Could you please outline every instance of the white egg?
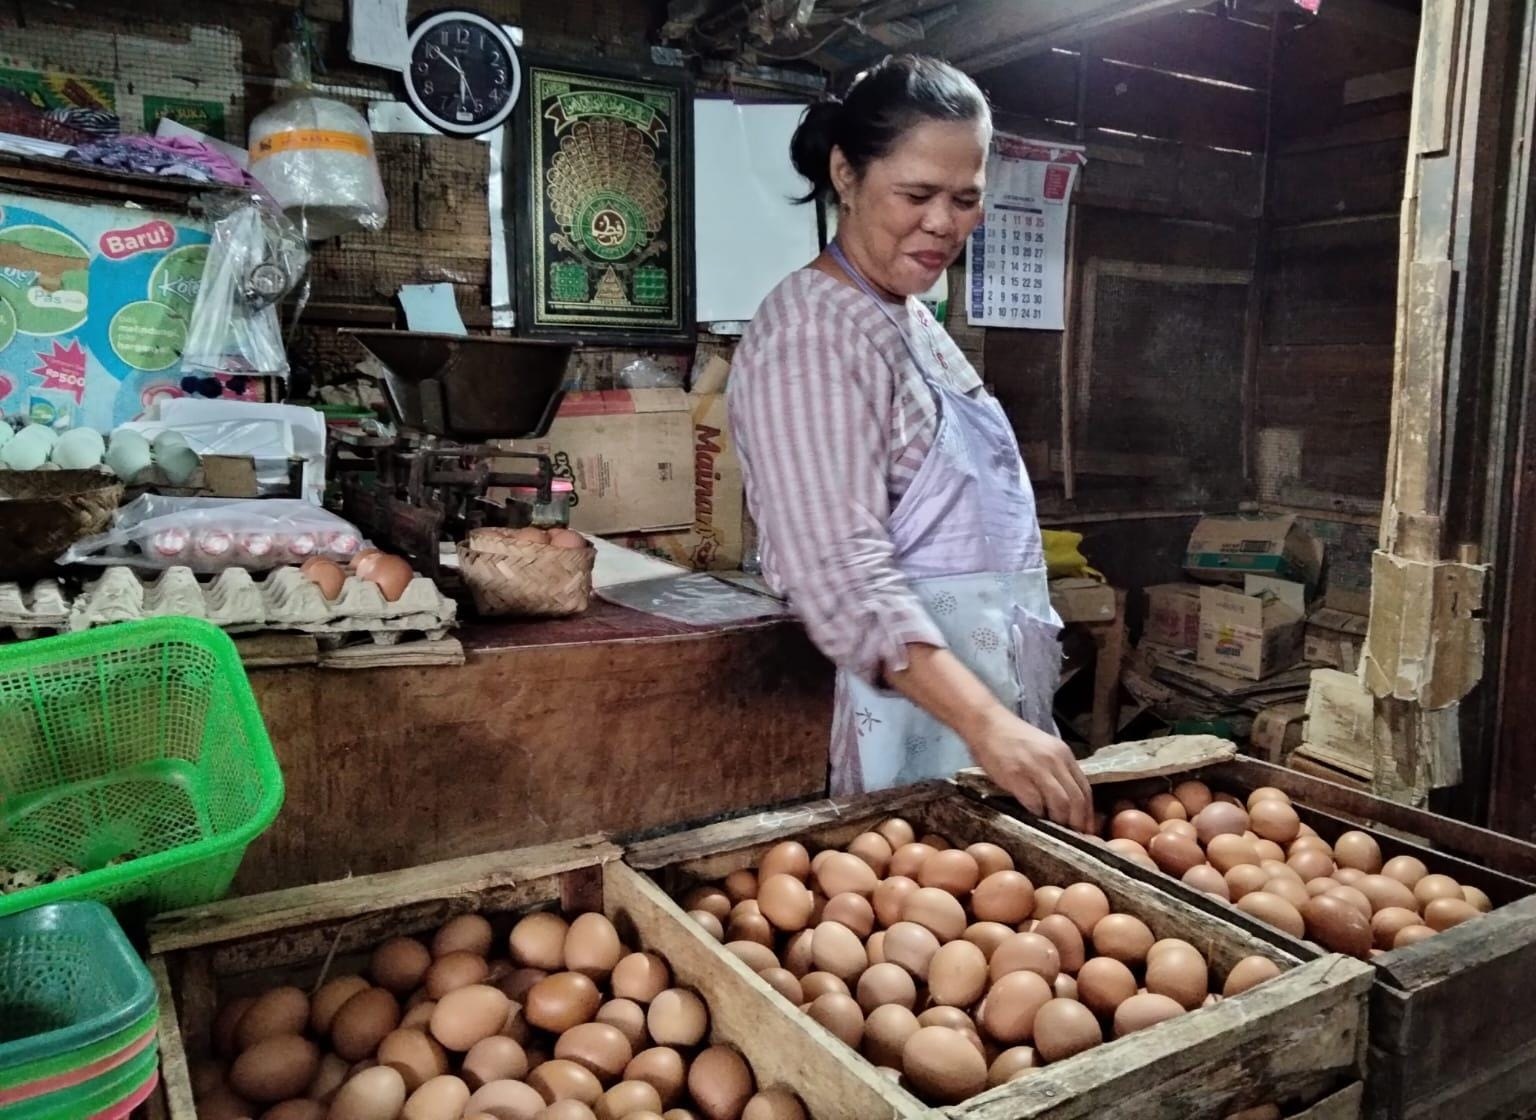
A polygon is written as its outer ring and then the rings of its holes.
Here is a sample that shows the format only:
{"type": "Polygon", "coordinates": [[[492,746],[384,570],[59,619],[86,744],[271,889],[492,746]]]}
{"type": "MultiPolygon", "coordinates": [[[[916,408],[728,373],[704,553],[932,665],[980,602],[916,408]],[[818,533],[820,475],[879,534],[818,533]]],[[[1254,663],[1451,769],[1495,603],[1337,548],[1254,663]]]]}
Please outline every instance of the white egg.
{"type": "Polygon", "coordinates": [[[153,459],[173,485],[184,485],[200,467],[200,456],[185,443],[164,443],[158,438],[153,445],[153,459]]]}
{"type": "Polygon", "coordinates": [[[152,458],[149,443],[137,432],[120,429],[112,434],[105,458],[106,463],[120,479],[130,482],[151,465],[152,458]]]}
{"type": "Polygon", "coordinates": [[[100,464],[105,454],[105,441],[98,431],[88,428],[78,428],[65,431],[54,445],[51,456],[52,462],[62,469],[89,469],[100,464]]]}
{"type": "Polygon", "coordinates": [[[47,429],[37,425],[31,425],[20,432],[0,450],[0,464],[14,470],[37,470],[43,467],[52,445],[47,429]]]}

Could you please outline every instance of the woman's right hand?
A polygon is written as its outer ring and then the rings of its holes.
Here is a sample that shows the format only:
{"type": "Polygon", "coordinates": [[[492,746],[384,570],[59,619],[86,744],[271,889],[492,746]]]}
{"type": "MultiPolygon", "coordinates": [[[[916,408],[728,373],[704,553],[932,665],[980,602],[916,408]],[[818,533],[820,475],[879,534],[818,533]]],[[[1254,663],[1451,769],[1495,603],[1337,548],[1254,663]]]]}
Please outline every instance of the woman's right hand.
{"type": "Polygon", "coordinates": [[[965,736],[975,760],[992,779],[1031,812],[1087,834],[1092,828],[1092,800],[1090,787],[1070,748],[1058,737],[1035,727],[997,704],[965,736]]]}

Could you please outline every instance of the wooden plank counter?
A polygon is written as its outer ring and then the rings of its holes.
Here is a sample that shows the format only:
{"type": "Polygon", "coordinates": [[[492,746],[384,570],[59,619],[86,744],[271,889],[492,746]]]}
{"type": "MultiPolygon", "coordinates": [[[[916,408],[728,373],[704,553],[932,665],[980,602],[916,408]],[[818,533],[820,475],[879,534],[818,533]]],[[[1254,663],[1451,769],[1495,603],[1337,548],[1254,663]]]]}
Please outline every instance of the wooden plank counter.
{"type": "Polygon", "coordinates": [[[276,824],[250,848],[235,889],[248,893],[420,865],[426,862],[604,832],[624,834],[824,793],[833,673],[796,624],[781,622],[710,628],[688,627],[599,602],[576,619],[517,623],[468,623],[456,632],[467,652],[464,666],[330,671],[315,668],[253,669],[250,677],[284,772],[288,797],[276,824]]]}

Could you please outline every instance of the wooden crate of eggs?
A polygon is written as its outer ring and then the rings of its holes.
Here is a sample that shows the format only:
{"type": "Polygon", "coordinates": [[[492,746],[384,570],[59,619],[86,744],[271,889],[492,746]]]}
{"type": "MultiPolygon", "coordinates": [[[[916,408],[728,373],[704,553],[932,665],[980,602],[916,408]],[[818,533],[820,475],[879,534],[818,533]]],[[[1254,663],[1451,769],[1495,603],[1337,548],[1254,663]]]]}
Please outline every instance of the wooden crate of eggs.
{"type": "Polygon", "coordinates": [[[173,1120],[771,1120],[891,1116],[873,1074],[863,1078],[811,1044],[757,992],[741,989],[702,934],[675,918],[659,888],[618,861],[619,849],[592,838],[237,899],[156,919],[151,931],[151,969],[161,990],[165,1114],[173,1120]]]}
{"type": "MultiPolygon", "coordinates": [[[[1368,959],[1377,971],[1370,1002],[1367,1112],[1374,1116],[1474,1120],[1536,1109],[1536,881],[1536,846],[1263,762],[1241,759],[1181,774],[1095,787],[1100,833],[1092,850],[1152,886],[1177,894],[1208,913],[1228,918],[1302,958],[1337,951],[1368,959]]],[[[996,793],[982,777],[968,772],[961,784],[983,795],[996,793]]],[[[1069,843],[1083,846],[1086,839],[1048,825],[1040,826],[1069,843]]]]}
{"type": "Polygon", "coordinates": [[[1358,1116],[1368,967],[1337,954],[1308,963],[1252,934],[1137,881],[1079,849],[976,802],[944,783],[729,821],[631,847],[627,859],[666,888],[677,916],[693,923],[738,978],[850,1067],[879,1072],[893,1115],[988,1119],[1031,1118],[1358,1116]]]}

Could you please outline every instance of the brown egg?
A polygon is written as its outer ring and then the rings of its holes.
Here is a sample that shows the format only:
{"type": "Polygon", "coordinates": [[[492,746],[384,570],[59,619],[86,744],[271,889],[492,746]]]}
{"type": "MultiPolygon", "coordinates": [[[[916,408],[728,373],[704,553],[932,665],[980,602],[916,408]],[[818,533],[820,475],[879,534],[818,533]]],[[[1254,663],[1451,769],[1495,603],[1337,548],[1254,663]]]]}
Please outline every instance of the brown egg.
{"type": "Polygon", "coordinates": [[[1334,844],[1334,858],[1340,867],[1356,869],[1367,874],[1375,874],[1382,870],[1382,855],[1376,840],[1368,834],[1360,831],[1348,831],[1341,835],[1334,844]]]}
{"type": "Polygon", "coordinates": [[[707,911],[696,910],[688,912],[688,916],[703,928],[713,938],[717,941],[724,941],[724,929],[719,919],[707,911]]]}
{"type": "Polygon", "coordinates": [[[253,1043],[236,1058],[229,1071],[229,1087],[248,1100],[270,1104],[302,1095],[318,1072],[321,1054],[313,1043],[297,1034],[266,1036],[253,1043]]]}
{"type": "Polygon", "coordinates": [[[728,896],[718,888],[710,885],[704,885],[696,888],[685,894],[682,905],[687,910],[704,910],[714,915],[723,924],[729,916],[733,905],[728,896]]]}
{"type": "Polygon", "coordinates": [[[1130,997],[1121,1004],[1114,1014],[1113,1025],[1115,1038],[1120,1038],[1184,1014],[1187,1009],[1174,999],[1160,994],[1148,992],[1130,997]]]}
{"type": "Polygon", "coordinates": [[[989,1037],[1000,1044],[1010,1045],[1029,1041],[1034,1027],[1035,1016],[1040,1007],[1055,997],[1049,983],[1034,972],[1018,971],[1004,975],[993,984],[981,1009],[979,1024],[989,1037]]]}
{"type": "MultiPolygon", "coordinates": [[[[578,1100],[566,1099],[546,1106],[535,1114],[534,1120],[597,1120],[597,1113],[589,1106],[578,1100]]],[[[656,1117],[655,1113],[641,1112],[634,1114],[640,1120],[650,1117],[656,1117]]],[[[488,1120],[497,1120],[492,1115],[488,1120]]],[[[465,1120],[474,1120],[466,1116],[465,1120]]]]}
{"type": "Polygon", "coordinates": [[[709,1023],[709,1013],[703,1001],[694,992],[674,987],[658,995],[652,1002],[646,1016],[646,1024],[652,1039],[661,1046],[689,1047],[697,1045],[707,1034],[709,1023]]]}
{"type": "Polygon", "coordinates": [[[1090,1010],[1081,1003],[1065,999],[1052,999],[1040,1007],[1034,1022],[1034,1050],[1047,1063],[1060,1061],[1101,1044],[1103,1036],[1099,1023],[1090,1010]]]}
{"type": "Polygon", "coordinates": [[[581,1023],[591,1021],[602,1003],[602,997],[592,979],[581,973],[567,971],[554,973],[537,983],[529,991],[523,1008],[528,1023],[537,1028],[559,1034],[581,1023]]]}
{"type": "Polygon", "coordinates": [[[801,979],[802,991],[807,1001],[813,1001],[820,996],[827,993],[852,994],[846,982],[840,978],[828,972],[817,971],[808,973],[801,979]]]}
{"type": "Polygon", "coordinates": [[[819,887],[829,898],[845,892],[856,893],[867,897],[872,894],[879,880],[868,864],[857,856],[842,852],[828,853],[815,876],[819,887]]]}
{"type": "Polygon", "coordinates": [[[1056,905],[1055,914],[1069,918],[1084,938],[1089,937],[1095,925],[1110,912],[1109,902],[1102,889],[1091,883],[1074,883],[1065,889],[1056,905]]]}
{"type": "Polygon", "coordinates": [[[916,881],[926,860],[934,854],[936,849],[921,843],[914,842],[897,847],[894,851],[887,869],[888,876],[898,876],[912,879],[916,881]]]}
{"type": "Polygon", "coordinates": [[[887,962],[884,953],[884,941],[887,931],[881,930],[871,934],[866,941],[866,949],[870,965],[887,962]]]}
{"type": "Polygon", "coordinates": [[[1305,882],[1297,871],[1282,860],[1264,859],[1259,862],[1259,867],[1271,878],[1287,878],[1293,880],[1296,884],[1305,886],[1305,882]]]}
{"type": "Polygon", "coordinates": [[[1425,864],[1415,857],[1403,855],[1392,858],[1384,864],[1381,873],[1402,883],[1411,889],[1429,873],[1425,864]]]}
{"type": "Polygon", "coordinates": [[[1365,875],[1355,888],[1369,900],[1373,912],[1388,908],[1395,908],[1417,909],[1413,891],[1399,880],[1383,874],[1365,875]]]}
{"type": "Polygon", "coordinates": [[[618,1079],[632,1059],[633,1050],[624,1034],[612,1025],[594,1022],[576,1025],[562,1034],[555,1043],[554,1058],[573,1061],[589,1070],[604,1083],[611,1083],[618,1079]]]}
{"type": "Polygon", "coordinates": [[[1237,995],[1280,975],[1280,967],[1273,961],[1263,956],[1250,956],[1238,961],[1229,973],[1222,990],[1223,997],[1229,998],[1237,995]]]}
{"type": "MultiPolygon", "coordinates": [[[[967,924],[964,908],[952,893],[936,887],[922,887],[907,896],[903,901],[901,909],[901,923],[915,923],[928,929],[942,942],[947,942],[961,937],[967,924]]],[[[890,956],[889,937],[887,943],[887,953],[890,956]]]]}
{"type": "Polygon", "coordinates": [[[436,1077],[422,1085],[410,1095],[401,1114],[400,1120],[459,1120],[471,1095],[469,1088],[459,1077],[444,1075],[436,1077]]]}
{"type": "MultiPolygon", "coordinates": [[[[347,1078],[350,1068],[350,1064],[333,1053],[322,1053],[318,1070],[305,1092],[307,1098],[329,1105],[337,1091],[347,1078]]],[[[194,1082],[194,1093],[198,1089],[194,1082]]]]}
{"type": "Polygon", "coordinates": [[[1193,950],[1174,949],[1160,953],[1146,965],[1145,988],[1150,993],[1169,997],[1188,1011],[1200,1007],[1209,992],[1209,970],[1205,958],[1193,950]]]}
{"type": "Polygon", "coordinates": [[[1278,788],[1266,786],[1257,788],[1250,793],[1247,798],[1247,804],[1250,811],[1257,802],[1269,798],[1277,799],[1289,804],[1291,799],[1288,794],[1278,788]]]}
{"type": "Polygon", "coordinates": [[[1038,921],[1054,914],[1061,896],[1065,889],[1055,884],[1036,887],[1034,912],[1030,916],[1038,921]]]}
{"type": "Polygon", "coordinates": [[[549,542],[553,547],[572,550],[579,550],[588,547],[585,537],[580,533],[565,528],[557,528],[549,531],[549,542]]]}
{"type": "Polygon", "coordinates": [[[1249,814],[1240,807],[1219,801],[1214,801],[1192,818],[1200,844],[1208,846],[1218,835],[1241,835],[1249,827],[1249,814]]]}
{"type": "Polygon", "coordinates": [[[1226,875],[1233,867],[1243,865],[1258,865],[1259,859],[1254,843],[1244,837],[1223,834],[1213,838],[1207,845],[1206,850],[1207,859],[1214,868],[1226,875]]]}
{"type": "Polygon", "coordinates": [[[1464,900],[1481,913],[1488,913],[1494,908],[1491,898],[1481,889],[1473,886],[1464,886],[1462,890],[1464,900]]]}
{"type": "Polygon", "coordinates": [[[420,986],[425,975],[432,962],[432,955],[426,946],[414,938],[397,937],[383,943],[374,950],[369,965],[369,972],[375,983],[399,996],[404,996],[420,986]]]}
{"type": "Polygon", "coordinates": [[[1038,933],[1017,933],[1009,936],[997,946],[989,959],[989,975],[995,981],[1013,971],[1030,971],[1039,975],[1048,983],[1053,983],[1061,971],[1061,956],[1056,944],[1051,939],[1038,933]]]}
{"type": "Polygon", "coordinates": [[[1206,856],[1196,841],[1171,833],[1159,833],[1148,846],[1148,854],[1160,870],[1177,878],[1181,877],[1191,868],[1206,863],[1206,856]]]}
{"type": "Polygon", "coordinates": [[[654,1086],[643,1080],[625,1080],[608,1089],[595,1105],[596,1120],[619,1120],[639,1114],[648,1113],[659,1116],[663,1106],[660,1094],[654,1086]]]}
{"type": "Polygon", "coordinates": [[[983,1090],[987,1083],[987,1063],[971,1042],[960,1032],[944,1027],[924,1027],[910,1036],[902,1050],[902,1072],[916,1093],[930,1103],[942,1105],[955,1104],[983,1090]]]}
{"type": "Polygon", "coordinates": [[[670,971],[666,963],[654,953],[636,952],[625,955],[613,969],[611,979],[611,990],[616,997],[631,999],[640,1004],[647,1004],[657,995],[671,985],[670,971]]]}
{"type": "Polygon", "coordinates": [[[918,842],[925,844],[937,851],[948,850],[954,846],[947,838],[939,834],[930,832],[918,837],[918,842]]]}
{"type": "Polygon", "coordinates": [[[847,993],[829,991],[814,998],[806,1009],[806,1014],[851,1048],[858,1049],[862,1038],[864,1022],[864,1013],[859,1004],[847,993]]]}
{"type": "Polygon", "coordinates": [[[1334,860],[1323,852],[1308,848],[1299,851],[1293,849],[1287,861],[1288,865],[1299,874],[1304,881],[1333,876],[1336,869],[1334,860]]]}
{"type": "Polygon", "coordinates": [[[493,939],[492,928],[488,920],[478,914],[464,914],[451,919],[438,930],[432,942],[431,951],[433,957],[440,957],[452,952],[469,952],[483,957],[490,955],[493,939]]]}
{"type": "Polygon", "coordinates": [[[266,1038],[302,1034],[310,1017],[310,1003],[306,994],[296,987],[284,986],[271,989],[254,1000],[239,1018],[233,1032],[234,1048],[242,1052],[266,1038]]]}
{"type": "Polygon", "coordinates": [[[709,1120],[739,1120],[747,1102],[756,1090],[751,1070],[739,1053],[729,1046],[712,1046],[700,1053],[689,1068],[687,1084],[688,1089],[699,1111],[709,1120]]]}
{"type": "Polygon", "coordinates": [[[570,1099],[578,1100],[589,1106],[595,1105],[604,1091],[596,1076],[584,1066],[572,1061],[561,1059],[553,1059],[537,1065],[528,1075],[527,1082],[548,1103],[570,1099]]]}
{"type": "Polygon", "coordinates": [[[598,982],[606,980],[625,953],[624,947],[612,922],[604,915],[597,913],[583,913],[571,923],[564,945],[565,970],[581,973],[598,982]]]}
{"type": "Polygon", "coordinates": [[[759,971],[758,976],[793,1005],[797,1006],[805,1001],[800,981],[794,974],[783,968],[769,968],[759,971]]]}
{"type": "Polygon", "coordinates": [[[972,912],[979,921],[993,921],[1014,926],[1029,917],[1035,905],[1035,890],[1028,877],[1014,870],[1000,870],[987,876],[975,887],[970,900],[972,912]]]}
{"type": "Polygon", "coordinates": [[[1056,998],[1062,998],[1079,999],[1077,980],[1069,974],[1060,973],[1052,984],[1053,993],[1056,998]]]}
{"type": "Polygon", "coordinates": [[[497,988],[487,985],[469,985],[449,993],[439,1000],[430,1020],[430,1033],[448,1050],[466,1052],[476,1043],[503,1030],[514,1007],[508,997],[497,988]]]}
{"type": "Polygon", "coordinates": [[[814,970],[812,953],[813,939],[813,930],[807,929],[794,934],[786,940],[781,958],[782,966],[799,978],[814,970]]]}
{"type": "Polygon", "coordinates": [[[528,915],[518,921],[509,935],[509,948],[512,960],[520,966],[539,969],[548,972],[561,970],[564,966],[564,946],[569,927],[568,923],[559,915],[547,912],[537,912],[528,915]]]}
{"type": "Polygon", "coordinates": [[[429,998],[440,1000],[451,991],[474,984],[483,984],[489,979],[489,968],[485,959],[477,954],[465,952],[454,952],[434,960],[425,973],[423,985],[429,998]]]}
{"type": "Polygon", "coordinates": [[[900,920],[900,909],[905,898],[919,888],[915,880],[901,876],[891,876],[878,883],[872,897],[873,908],[880,925],[888,927],[900,920]]]}
{"type": "Polygon", "coordinates": [[[1213,793],[1209,786],[1198,780],[1187,780],[1174,785],[1172,793],[1185,809],[1190,820],[1213,801],[1213,793]]]}
{"type": "MultiPolygon", "coordinates": [[[[917,995],[915,984],[910,973],[900,966],[892,963],[883,963],[871,966],[858,980],[857,991],[858,1003],[866,1015],[871,1014],[877,1007],[893,1003],[910,1009],[915,1006],[917,995]]],[[[955,941],[954,945],[968,943],[955,941]]]]}
{"type": "Polygon", "coordinates": [[[637,1051],[646,1047],[651,1041],[648,1035],[646,1009],[629,999],[611,999],[602,1004],[592,1021],[613,1026],[623,1034],[633,1050],[637,1051]]]}
{"type": "Polygon", "coordinates": [[[828,900],[821,916],[823,922],[832,922],[845,926],[862,938],[869,938],[874,931],[875,915],[870,901],[863,896],[848,892],[828,900]]]}
{"type": "Polygon", "coordinates": [[[1330,950],[1348,955],[1364,958],[1372,945],[1372,930],[1370,919],[1348,901],[1331,893],[1311,898],[1302,909],[1307,936],[1330,950]]]}
{"type": "Polygon", "coordinates": [[[1298,878],[1291,876],[1276,876],[1265,883],[1261,890],[1282,898],[1300,910],[1312,896],[1298,878]]]}
{"type": "Polygon", "coordinates": [[[957,849],[950,849],[936,853],[923,862],[917,876],[920,886],[938,888],[958,897],[966,897],[980,882],[980,869],[976,860],[965,851],[957,849]]]}
{"type": "Polygon", "coordinates": [[[304,579],[316,585],[326,600],[335,600],[340,594],[346,579],[346,572],[341,566],[326,558],[312,556],[301,565],[299,570],[304,579]]]}
{"type": "Polygon", "coordinates": [[[1265,799],[1255,804],[1250,811],[1251,829],[1259,838],[1281,844],[1287,844],[1297,838],[1301,821],[1299,816],[1289,803],[1276,799],[1265,799]]]}
{"type": "Polygon", "coordinates": [[[1099,1016],[1111,1017],[1118,1005],[1137,993],[1136,978],[1125,964],[1108,957],[1098,957],[1084,963],[1077,977],[1078,1000],[1099,1016]]]}
{"type": "Polygon", "coordinates": [[[1139,965],[1145,962],[1147,952],[1155,942],[1155,937],[1147,926],[1140,919],[1128,914],[1110,913],[1103,918],[1093,927],[1092,941],[1096,955],[1117,960],[1128,965],[1139,965]]]}
{"type": "Polygon", "coordinates": [[[385,1036],[378,1046],[375,1056],[378,1065],[391,1067],[401,1074],[408,1093],[413,1093],[422,1085],[433,1078],[447,1073],[449,1069],[448,1057],[442,1045],[423,1030],[416,1028],[398,1028],[385,1036]]]}
{"type": "MultiPolygon", "coordinates": [[[[731,916],[725,928],[725,937],[728,941],[749,940],[771,947],[774,942],[774,931],[770,922],[759,913],[744,911],[731,916]]],[[[815,917],[813,908],[812,922],[815,917]]],[[[753,901],[752,906],[758,905],[753,901]]]]}
{"type": "Polygon", "coordinates": [[[756,899],[758,891],[758,876],[752,869],[739,869],[728,874],[721,885],[732,904],[738,904],[746,900],[756,899]]]}
{"type": "Polygon", "coordinates": [[[755,973],[767,968],[779,967],[780,961],[771,949],[756,942],[744,941],[728,942],[725,946],[726,951],[740,959],[755,973]]]}
{"type": "Polygon", "coordinates": [[[546,545],[550,543],[548,530],[530,526],[516,529],[509,535],[512,540],[524,541],[530,544],[546,545]]]}
{"type": "Polygon", "coordinates": [[[1438,931],[1427,925],[1410,925],[1399,931],[1393,941],[1393,949],[1401,949],[1415,944],[1435,935],[1438,931]]]}
{"type": "Polygon", "coordinates": [[[1400,907],[1384,907],[1374,914],[1370,923],[1373,944],[1375,948],[1385,951],[1392,950],[1397,935],[1401,930],[1421,923],[1420,915],[1414,910],[1400,907]]]}
{"type": "Polygon", "coordinates": [[[257,1002],[255,997],[246,996],[238,998],[227,1003],[221,1008],[216,1018],[213,1031],[216,1051],[223,1056],[234,1056],[240,1049],[237,1038],[238,1027],[245,1014],[257,1002]]]}
{"type": "Polygon", "coordinates": [[[915,841],[916,837],[915,831],[910,823],[900,817],[892,817],[878,825],[874,830],[885,838],[894,851],[915,841]]]}
{"type": "Polygon", "coordinates": [[[1190,821],[1179,819],[1170,819],[1162,822],[1159,827],[1160,833],[1171,835],[1193,842],[1198,842],[1198,832],[1190,821]]]}
{"type": "Polygon", "coordinates": [[[933,1026],[943,1026],[969,1034],[977,1034],[979,1022],[963,1009],[944,1005],[930,1006],[916,1017],[920,1027],[933,1026]]]}
{"type": "Polygon", "coordinates": [[[397,1070],[384,1066],[377,1066],[359,1072],[342,1085],[332,1102],[327,1120],[392,1120],[399,1116],[407,1097],[406,1085],[397,1070]]]}
{"type": "Polygon", "coordinates": [[[485,1084],[499,1080],[523,1078],[528,1073],[529,1061],[523,1048],[517,1041],[497,1034],[484,1039],[474,1045],[465,1056],[462,1064],[461,1075],[471,1090],[477,1090],[485,1084]]]}
{"type": "Polygon", "coordinates": [[[1330,897],[1343,901],[1358,911],[1368,924],[1373,909],[1367,897],[1357,888],[1342,885],[1324,893],[1321,897],[1330,897]]]}
{"type": "Polygon", "coordinates": [[[1158,822],[1148,814],[1136,809],[1129,809],[1116,814],[1110,821],[1110,835],[1112,839],[1121,839],[1130,840],[1145,848],[1159,832],[1158,822]]]}
{"type": "Polygon", "coordinates": [[[1429,902],[1424,909],[1424,924],[1439,932],[1480,916],[1480,911],[1459,897],[1457,898],[1437,898],[1429,902]]]}
{"type": "Polygon", "coordinates": [[[869,1013],[864,1025],[862,1052],[875,1065],[900,1065],[902,1050],[907,1040],[921,1028],[917,1018],[909,1009],[898,1004],[884,1004],[869,1013]]]}
{"type": "Polygon", "coordinates": [[[988,962],[986,956],[977,946],[966,940],[956,940],[942,946],[931,959],[928,980],[930,999],[935,1004],[968,1008],[979,999],[986,988],[988,979],[988,962]]]}
{"type": "Polygon", "coordinates": [[[766,853],[760,861],[757,870],[760,883],[777,874],[787,874],[803,881],[810,875],[810,856],[805,846],[797,841],[785,841],[777,844],[766,853]]]}
{"type": "Polygon", "coordinates": [[[856,837],[847,846],[847,852],[865,861],[878,878],[884,876],[893,852],[891,845],[884,837],[874,832],[866,832],[856,837]]]}
{"type": "Polygon", "coordinates": [[[1284,899],[1264,891],[1256,891],[1244,895],[1237,903],[1238,908],[1294,937],[1304,937],[1305,927],[1298,909],[1284,899]]]}
{"type": "Polygon", "coordinates": [[[332,1022],[331,1041],[333,1051],[348,1062],[356,1062],[372,1056],[385,1036],[399,1026],[400,1010],[394,996],[383,988],[371,988],[353,996],[337,1012],[332,1022]]]}
{"type": "Polygon", "coordinates": [[[1157,865],[1143,847],[1135,841],[1127,839],[1112,839],[1105,844],[1106,848],[1127,859],[1151,870],[1158,870],[1157,865]]]}
{"type": "Polygon", "coordinates": [[[1057,949],[1061,969],[1074,973],[1080,968],[1085,958],[1084,939],[1079,926],[1073,919],[1063,914],[1057,913],[1042,919],[1033,932],[1050,940],[1057,949]]]}
{"type": "Polygon", "coordinates": [[[1267,860],[1283,864],[1287,854],[1285,850],[1280,844],[1261,838],[1252,841],[1256,852],[1259,856],[1261,867],[1267,860]]]}
{"type": "Polygon", "coordinates": [[[1333,876],[1341,886],[1355,887],[1365,877],[1366,873],[1358,869],[1353,868],[1337,867],[1333,874],[1333,876]]]}
{"type": "Polygon", "coordinates": [[[1239,864],[1230,869],[1224,877],[1229,893],[1229,900],[1237,902],[1248,894],[1261,891],[1269,879],[1263,869],[1250,864],[1239,864]]]}
{"type": "Polygon", "coordinates": [[[1342,885],[1337,880],[1331,877],[1323,877],[1310,880],[1305,883],[1309,895],[1314,896],[1324,894],[1342,885]]]}
{"type": "Polygon", "coordinates": [[[789,874],[780,873],[763,880],[759,892],[758,901],[764,917],[778,929],[789,932],[795,932],[805,928],[810,920],[814,905],[812,893],[801,880],[789,874]]]}
{"type": "Polygon", "coordinates": [[[401,557],[387,554],[374,559],[365,572],[360,572],[361,578],[378,586],[380,592],[387,601],[393,602],[399,600],[415,574],[409,562],[401,557]]]}
{"type": "Polygon", "coordinates": [[[742,1120],[808,1120],[808,1115],[803,1105],[795,1094],[786,1089],[776,1088],[758,1092],[748,1101],[742,1114],[742,1120]]]}
{"type": "MultiPolygon", "coordinates": [[[[436,1009],[437,1001],[424,998],[417,1001],[414,994],[408,1002],[397,1029],[418,1029],[424,1032],[429,1028],[431,1015],[436,1009]]],[[[417,995],[424,995],[424,991],[418,991],[417,995]]]]}
{"type": "Polygon", "coordinates": [[[963,938],[980,948],[989,961],[999,945],[1014,935],[1014,929],[1010,926],[997,922],[975,922],[964,931],[963,938]]]}
{"type": "Polygon", "coordinates": [[[680,1099],[686,1080],[686,1064],[678,1051],[669,1047],[654,1047],[637,1053],[623,1071],[623,1080],[628,1081],[641,1081],[651,1085],[656,1091],[664,1107],[669,1107],[680,1099]]]}
{"type": "Polygon", "coordinates": [[[1182,877],[1182,881],[1192,888],[1225,900],[1230,900],[1230,891],[1223,875],[1208,864],[1201,864],[1187,870],[1182,877]]]}
{"type": "Polygon", "coordinates": [[[1413,888],[1413,895],[1419,908],[1427,907],[1429,903],[1440,898],[1465,899],[1460,884],[1448,876],[1441,874],[1428,874],[1420,878],[1413,888]]]}
{"type": "Polygon", "coordinates": [[[1183,805],[1170,793],[1160,793],[1151,797],[1146,804],[1146,811],[1155,820],[1160,822],[1170,819],[1187,819],[1188,815],[1183,805]]]}
{"type": "Polygon", "coordinates": [[[848,983],[852,983],[868,966],[867,952],[862,942],[854,932],[837,922],[823,922],[815,928],[812,943],[813,962],[817,970],[829,973],[848,983]]]}
{"type": "Polygon", "coordinates": [[[982,879],[999,871],[1014,870],[1016,866],[1013,857],[1001,847],[989,842],[978,842],[966,846],[965,851],[977,862],[982,879]]]}
{"type": "Polygon", "coordinates": [[[993,1087],[1013,1081],[1034,1072],[1042,1066],[1043,1062],[1037,1055],[1033,1047],[1027,1046],[1017,1046],[1001,1051],[993,1061],[988,1070],[988,1087],[993,1087]]]}
{"type": "Polygon", "coordinates": [[[327,982],[316,992],[310,1005],[309,1026],[314,1033],[324,1035],[328,1033],[336,1013],[344,1003],[357,993],[371,986],[362,976],[350,975],[335,978],[327,982]]]}

